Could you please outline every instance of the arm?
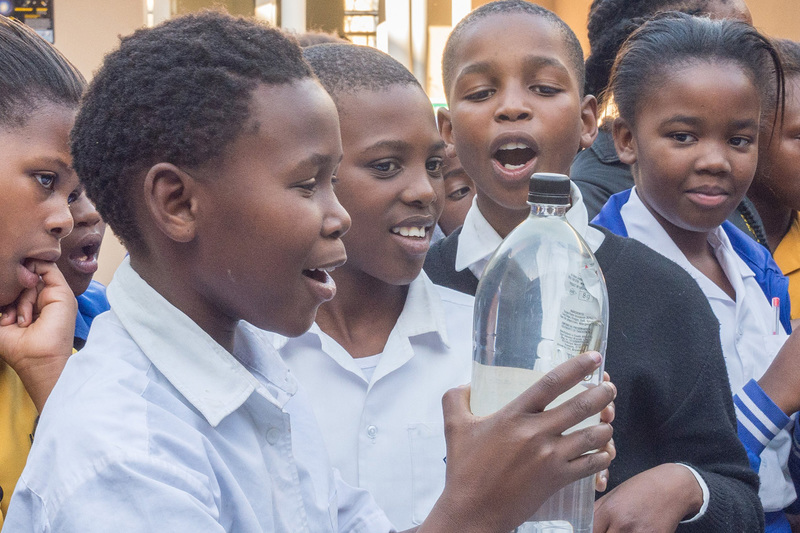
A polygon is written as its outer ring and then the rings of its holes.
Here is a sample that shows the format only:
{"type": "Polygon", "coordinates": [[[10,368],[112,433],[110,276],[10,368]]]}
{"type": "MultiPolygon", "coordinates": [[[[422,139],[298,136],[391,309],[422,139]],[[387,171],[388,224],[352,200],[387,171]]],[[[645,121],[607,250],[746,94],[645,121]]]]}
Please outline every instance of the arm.
{"type": "Polygon", "coordinates": [[[77,303],[72,292],[55,264],[39,261],[33,261],[34,271],[42,277],[37,287],[24,290],[16,301],[1,309],[0,328],[0,358],[13,368],[20,378],[37,409],[41,411],[72,350],[73,335],[77,310],[77,303]]]}
{"type": "Polygon", "coordinates": [[[504,408],[493,415],[481,418],[472,415],[469,409],[469,387],[450,390],[443,399],[448,460],[445,489],[425,522],[418,528],[418,532],[507,532],[527,519],[554,492],[571,482],[594,474],[607,467],[615,453],[610,441],[612,427],[603,423],[566,435],[561,433],[578,422],[602,410],[614,399],[615,389],[610,383],[596,387],[553,409],[543,412],[544,407],[595,369],[599,364],[588,353],[564,363],[504,408]],[[598,453],[583,454],[598,448],[598,453]]]}

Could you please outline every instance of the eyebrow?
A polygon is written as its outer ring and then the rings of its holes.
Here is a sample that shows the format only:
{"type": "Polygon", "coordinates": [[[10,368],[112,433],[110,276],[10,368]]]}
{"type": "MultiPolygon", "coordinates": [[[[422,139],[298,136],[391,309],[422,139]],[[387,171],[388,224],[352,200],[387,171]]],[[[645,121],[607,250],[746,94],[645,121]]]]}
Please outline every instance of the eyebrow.
{"type": "MultiPolygon", "coordinates": [[[[411,147],[411,143],[401,140],[382,140],[384,141],[379,141],[367,147],[364,151],[368,151],[384,149],[399,151],[409,150],[411,147]]],[[[442,140],[440,140],[431,146],[431,151],[437,151],[445,149],[446,143],[442,140]]]]}
{"type": "Polygon", "coordinates": [[[67,171],[73,171],[72,167],[66,163],[63,159],[53,156],[37,156],[33,158],[28,162],[28,166],[39,167],[58,167],[62,170],[67,171]]]}
{"type": "Polygon", "coordinates": [[[340,163],[344,155],[340,153],[338,158],[325,154],[315,153],[310,155],[306,158],[298,162],[293,168],[297,170],[307,167],[321,167],[329,164],[333,162],[335,165],[340,163]]]}
{"type": "MultiPolygon", "coordinates": [[[[684,115],[675,115],[664,121],[664,124],[680,123],[695,127],[702,125],[702,120],[696,117],[684,115]]],[[[740,130],[738,129],[757,128],[758,126],[758,122],[751,119],[743,119],[739,120],[736,120],[732,122],[733,129],[740,130]]]]}
{"type": "MultiPolygon", "coordinates": [[[[538,70],[547,67],[551,67],[556,68],[562,71],[566,74],[569,74],[569,70],[561,61],[554,57],[538,55],[529,55],[524,60],[524,68],[527,70],[538,70]]],[[[481,61],[469,64],[462,69],[456,77],[456,81],[468,75],[475,74],[487,74],[493,70],[493,65],[487,61],[481,61]]]]}

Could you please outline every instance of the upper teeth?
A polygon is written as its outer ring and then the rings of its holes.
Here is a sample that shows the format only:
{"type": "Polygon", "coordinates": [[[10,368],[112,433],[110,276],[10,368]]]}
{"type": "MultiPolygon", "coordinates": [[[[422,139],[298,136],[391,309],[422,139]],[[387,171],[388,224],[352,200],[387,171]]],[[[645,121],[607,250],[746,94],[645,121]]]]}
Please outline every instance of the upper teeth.
{"type": "Polygon", "coordinates": [[[425,227],[400,227],[398,228],[392,228],[391,231],[396,234],[407,237],[409,236],[414,237],[425,237],[425,227]]]}
{"type": "Polygon", "coordinates": [[[328,267],[324,268],[316,268],[308,269],[311,271],[323,271],[329,273],[335,270],[335,267],[328,267]]]}
{"type": "Polygon", "coordinates": [[[529,147],[528,146],[522,143],[516,142],[511,142],[503,145],[498,149],[501,150],[507,150],[522,149],[526,149],[529,147]]]}

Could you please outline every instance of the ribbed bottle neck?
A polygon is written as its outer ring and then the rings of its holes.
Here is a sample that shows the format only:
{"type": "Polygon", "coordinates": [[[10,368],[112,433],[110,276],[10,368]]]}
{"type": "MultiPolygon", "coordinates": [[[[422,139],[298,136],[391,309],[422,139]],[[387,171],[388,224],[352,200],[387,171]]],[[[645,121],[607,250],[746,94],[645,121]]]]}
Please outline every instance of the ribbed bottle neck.
{"type": "Polygon", "coordinates": [[[566,213],[570,206],[565,204],[552,204],[530,203],[531,207],[531,215],[537,217],[560,216],[565,216],[566,213]]]}

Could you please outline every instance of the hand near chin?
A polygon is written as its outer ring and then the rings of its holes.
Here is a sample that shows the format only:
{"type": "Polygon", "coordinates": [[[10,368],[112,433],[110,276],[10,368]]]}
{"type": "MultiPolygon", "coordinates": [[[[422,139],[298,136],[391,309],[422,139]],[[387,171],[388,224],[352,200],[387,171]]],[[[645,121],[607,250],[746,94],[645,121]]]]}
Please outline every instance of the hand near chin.
{"type": "Polygon", "coordinates": [[[63,276],[54,263],[33,260],[29,265],[41,279],[35,287],[24,290],[15,301],[0,309],[0,359],[12,367],[19,376],[39,411],[53,387],[71,353],[77,309],[77,302],[63,276]]]}

